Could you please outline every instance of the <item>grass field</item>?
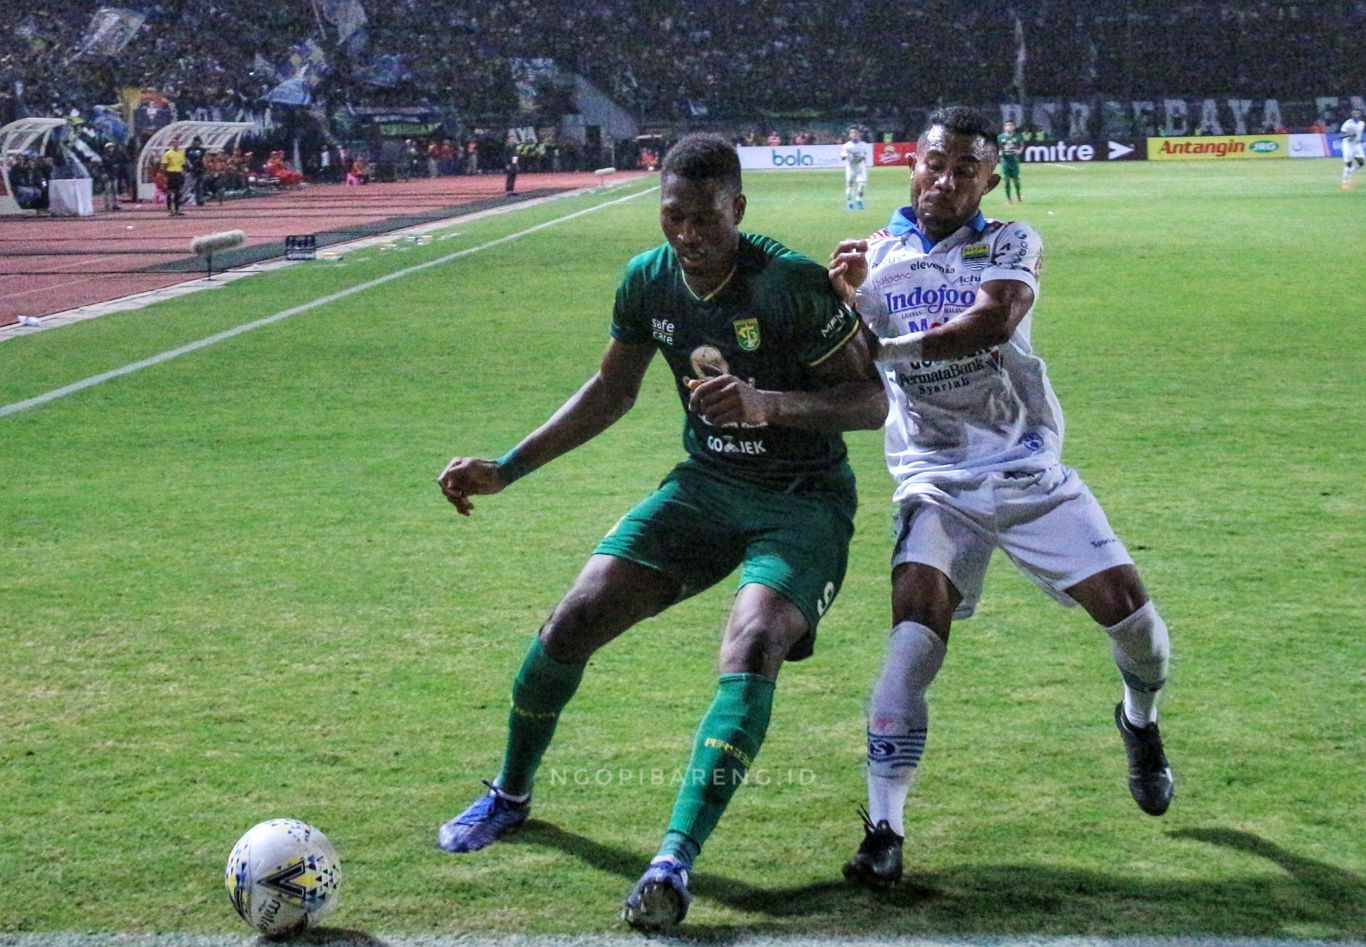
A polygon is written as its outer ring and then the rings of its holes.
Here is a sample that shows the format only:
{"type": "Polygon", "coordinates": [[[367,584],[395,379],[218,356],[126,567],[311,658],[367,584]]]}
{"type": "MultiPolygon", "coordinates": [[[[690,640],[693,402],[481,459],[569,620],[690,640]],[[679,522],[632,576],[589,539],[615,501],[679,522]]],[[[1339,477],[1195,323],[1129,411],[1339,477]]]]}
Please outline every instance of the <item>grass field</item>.
{"type": "MultiPolygon", "coordinates": [[[[460,858],[434,848],[435,826],[465,805],[498,767],[510,681],[527,641],[601,534],[681,456],[680,410],[658,359],[636,410],[601,438],[458,518],[432,482],[452,454],[498,455],[544,418],[595,368],[624,261],[660,241],[651,181],[452,226],[459,236],[399,252],[353,252],[340,267],[315,263],[0,345],[1,407],[412,266],[479,246],[637,190],[643,195],[427,268],[135,373],[0,419],[0,931],[241,933],[220,878],[234,840],[259,819],[288,814],[322,826],[341,852],[347,876],[336,928],[396,935],[613,932],[620,901],[654,849],[673,800],[669,784],[713,689],[715,653],[732,586],[719,587],[642,626],[597,656],[546,760],[532,823],[512,842],[460,858]]],[[[1365,191],[1338,191],[1335,162],[1266,162],[1026,167],[1024,216],[1044,234],[1047,262],[1034,331],[1069,421],[1066,456],[1101,498],[1171,626],[1175,655],[1162,723],[1179,788],[1166,818],[1144,817],[1127,796],[1123,752],[1109,716],[1120,687],[1103,635],[996,561],[978,617],[956,628],[951,656],[930,695],[933,727],[908,823],[908,883],[884,897],[846,887],[838,868],[860,838],[864,703],[888,621],[889,484],[876,432],[848,436],[863,498],[847,583],[822,628],[816,658],[784,670],[756,784],[742,789],[697,865],[689,933],[1005,935],[1045,934],[1366,939],[1366,674],[1363,452],[1366,367],[1357,343],[1365,191]]],[[[750,174],[747,226],[822,259],[838,238],[871,232],[904,197],[904,171],[876,170],[867,213],[846,213],[837,174],[750,174]]],[[[990,215],[1017,210],[990,195],[990,215]]]]}

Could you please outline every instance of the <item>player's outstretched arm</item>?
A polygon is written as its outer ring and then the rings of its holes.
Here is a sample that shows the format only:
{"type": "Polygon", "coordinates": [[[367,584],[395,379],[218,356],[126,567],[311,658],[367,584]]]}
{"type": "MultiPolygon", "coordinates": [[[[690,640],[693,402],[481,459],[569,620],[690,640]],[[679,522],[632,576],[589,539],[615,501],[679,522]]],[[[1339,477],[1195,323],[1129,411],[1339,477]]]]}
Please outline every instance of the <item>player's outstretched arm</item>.
{"type": "Polygon", "coordinates": [[[981,283],[973,305],[948,323],[928,330],[897,337],[876,340],[873,345],[873,358],[884,361],[929,361],[962,358],[981,350],[1005,344],[1033,305],[1035,294],[1028,284],[1011,278],[981,283]]]}
{"type": "Polygon", "coordinates": [[[456,456],[437,479],[442,492],[461,514],[469,516],[473,509],[470,496],[496,494],[522,476],[588,441],[612,425],[632,407],[654,350],[653,345],[635,345],[613,340],[603,358],[598,371],[546,421],[498,461],[456,456]]]}

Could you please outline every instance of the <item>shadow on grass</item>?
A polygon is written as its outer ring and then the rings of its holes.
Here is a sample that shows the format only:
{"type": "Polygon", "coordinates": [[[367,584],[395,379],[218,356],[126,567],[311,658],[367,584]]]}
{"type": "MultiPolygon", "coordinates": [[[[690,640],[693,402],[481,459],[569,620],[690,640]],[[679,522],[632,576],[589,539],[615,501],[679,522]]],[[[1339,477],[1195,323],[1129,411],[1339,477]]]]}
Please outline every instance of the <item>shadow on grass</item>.
{"type": "MultiPolygon", "coordinates": [[[[1298,936],[1362,939],[1366,934],[1366,896],[1359,876],[1331,865],[1298,856],[1251,833],[1219,828],[1171,831],[1170,838],[1220,845],[1262,857],[1284,870],[1216,881],[1154,881],[1117,871],[1113,874],[1026,863],[965,865],[945,871],[911,872],[901,886],[889,892],[871,892],[837,879],[803,886],[769,888],[699,870],[691,884],[694,895],[764,918],[741,927],[684,924],[684,939],[723,942],[743,934],[815,932],[933,934],[1020,934],[1298,936]]],[[[623,893],[639,877],[648,855],[598,842],[533,819],[509,843],[560,849],[595,869],[623,877],[623,893]]]]}

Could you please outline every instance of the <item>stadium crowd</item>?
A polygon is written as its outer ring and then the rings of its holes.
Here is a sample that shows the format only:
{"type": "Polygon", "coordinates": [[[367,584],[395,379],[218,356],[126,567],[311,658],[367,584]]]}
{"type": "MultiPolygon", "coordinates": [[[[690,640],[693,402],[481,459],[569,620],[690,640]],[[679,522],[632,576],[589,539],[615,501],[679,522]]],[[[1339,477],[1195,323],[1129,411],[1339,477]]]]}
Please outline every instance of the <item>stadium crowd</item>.
{"type": "MultiPolygon", "coordinates": [[[[261,155],[310,129],[310,170],[341,179],[347,170],[336,155],[320,163],[317,140],[359,139],[347,122],[359,108],[422,107],[438,118],[441,133],[421,136],[413,156],[401,139],[369,157],[395,174],[467,169],[470,140],[484,152],[484,170],[500,171],[506,159],[503,129],[562,112],[569,94],[565,82],[519,75],[519,62],[551,59],[563,73],[579,73],[648,125],[726,124],[737,134],[782,132],[784,142],[837,140],[838,123],[855,120],[897,137],[915,126],[928,108],[946,101],[1001,102],[1031,98],[1143,100],[1196,90],[1212,95],[1308,100],[1325,93],[1356,89],[1356,38],[1366,34],[1365,0],[1324,3],[1296,0],[1125,2],[1098,7],[1084,0],[1046,0],[1016,7],[898,0],[797,4],[776,0],[663,0],[647,5],[615,0],[552,7],[530,0],[262,3],[257,0],[154,0],[138,8],[145,19],[127,44],[108,56],[81,50],[101,0],[71,0],[55,5],[9,5],[0,15],[0,123],[22,116],[66,114],[118,102],[122,89],[154,89],[182,115],[194,110],[263,110],[291,77],[309,101],[294,109],[280,140],[258,143],[261,155]],[[1231,77],[1209,90],[1211,74],[1231,77]]],[[[523,169],[582,166],[592,160],[572,143],[521,141],[515,145],[523,169]]],[[[1145,134],[1157,129],[1141,115],[1113,133],[1145,134]]]]}

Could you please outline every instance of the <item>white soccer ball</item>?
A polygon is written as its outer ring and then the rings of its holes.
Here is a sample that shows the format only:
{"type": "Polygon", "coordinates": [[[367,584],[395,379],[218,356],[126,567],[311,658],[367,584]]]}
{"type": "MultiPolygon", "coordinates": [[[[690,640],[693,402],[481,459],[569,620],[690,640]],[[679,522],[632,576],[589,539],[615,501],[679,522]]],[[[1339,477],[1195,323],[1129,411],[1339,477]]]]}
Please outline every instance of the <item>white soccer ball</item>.
{"type": "Polygon", "coordinates": [[[237,842],[227,862],[225,882],[230,899],[240,916],[251,926],[267,936],[283,936],[315,926],[336,907],[342,877],[339,859],[332,845],[320,830],[302,821],[291,819],[271,819],[255,825],[237,842]]]}

